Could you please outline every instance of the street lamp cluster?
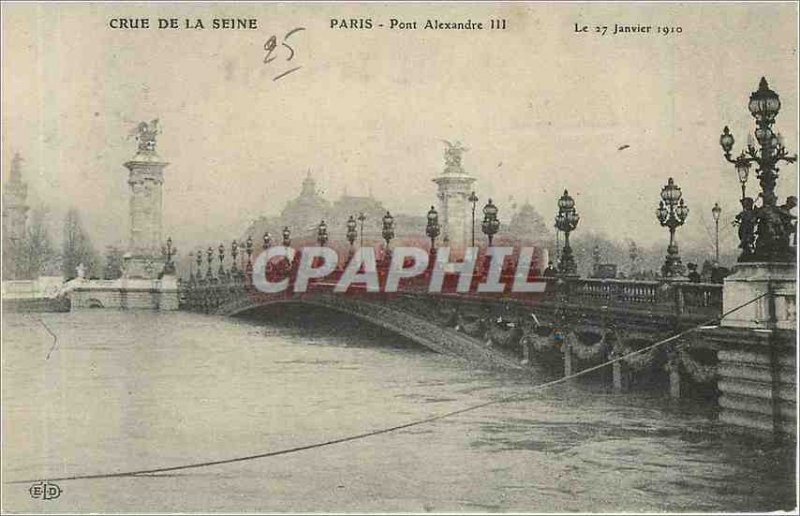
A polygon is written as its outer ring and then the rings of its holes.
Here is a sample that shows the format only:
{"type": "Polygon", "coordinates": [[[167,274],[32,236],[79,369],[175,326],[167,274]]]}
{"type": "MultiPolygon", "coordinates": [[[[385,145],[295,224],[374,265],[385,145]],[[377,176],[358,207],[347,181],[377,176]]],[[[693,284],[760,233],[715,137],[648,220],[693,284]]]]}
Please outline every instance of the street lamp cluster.
{"type": "Polygon", "coordinates": [[[327,225],[323,219],[317,227],[317,242],[320,247],[325,246],[328,240],[328,230],[327,225]]]}
{"type": "Polygon", "coordinates": [[[779,170],[777,166],[780,162],[795,163],[797,156],[789,156],[781,137],[771,129],[780,110],[781,104],[778,94],[770,89],[766,80],[763,76],[756,91],[751,94],[748,105],[749,110],[755,121],[754,135],[759,147],[750,142],[737,158],[733,158],[731,153],[735,139],[726,125],[719,141],[726,160],[734,165],[742,190],[741,202],[743,210],[737,217],[736,222],[739,226],[740,247],[742,251],[739,262],[755,262],[795,261],[795,252],[791,246],[791,236],[795,231],[793,217],[789,212],[797,201],[791,196],[784,205],[778,207],[775,188],[779,170]],[[757,165],[756,173],[762,191],[759,195],[761,206],[756,206],[754,199],[746,196],[746,184],[752,163],[757,165]]]}
{"type": "Polygon", "coordinates": [[[440,232],[440,226],[438,220],[438,213],[432,205],[429,211],[428,210],[427,216],[426,235],[430,238],[431,242],[430,250],[432,254],[435,247],[435,239],[439,236],[440,232]]]}
{"type": "Polygon", "coordinates": [[[719,264],[719,221],[722,209],[716,201],[712,209],[712,216],[715,222],[715,264],[719,264]]]}
{"type": "Polygon", "coordinates": [[[559,231],[563,231],[565,236],[565,242],[558,268],[561,273],[567,275],[573,275],[577,274],[577,268],[569,241],[570,232],[574,231],[579,223],[580,217],[576,210],[574,200],[565,189],[563,194],[558,201],[558,212],[555,221],[555,226],[559,231]]]}
{"type": "Polygon", "coordinates": [[[683,276],[685,269],[681,262],[677,243],[675,237],[676,228],[682,226],[689,214],[689,209],[682,196],[681,189],[674,182],[673,178],[669,177],[667,184],[661,190],[659,206],[656,212],[656,216],[661,225],[669,229],[670,237],[665,263],[662,267],[662,276],[669,278],[683,276]]]}
{"type": "Polygon", "coordinates": [[[162,247],[162,253],[165,259],[164,274],[175,274],[176,270],[173,260],[177,253],[177,249],[173,246],[173,242],[171,237],[167,237],[166,245],[162,247]]]}
{"type": "Polygon", "coordinates": [[[382,237],[386,243],[386,247],[388,251],[388,249],[390,242],[395,236],[394,227],[394,219],[388,210],[382,219],[383,228],[382,226],[382,237]]]}
{"type": "Polygon", "coordinates": [[[483,207],[484,218],[482,224],[482,230],[488,239],[489,246],[492,246],[493,236],[499,231],[500,223],[498,217],[498,208],[493,203],[491,199],[489,199],[487,204],[483,207]]]}
{"type": "Polygon", "coordinates": [[[347,228],[346,237],[351,247],[353,246],[356,239],[358,235],[356,228],[357,228],[357,223],[353,215],[351,215],[346,223],[347,228]]]}

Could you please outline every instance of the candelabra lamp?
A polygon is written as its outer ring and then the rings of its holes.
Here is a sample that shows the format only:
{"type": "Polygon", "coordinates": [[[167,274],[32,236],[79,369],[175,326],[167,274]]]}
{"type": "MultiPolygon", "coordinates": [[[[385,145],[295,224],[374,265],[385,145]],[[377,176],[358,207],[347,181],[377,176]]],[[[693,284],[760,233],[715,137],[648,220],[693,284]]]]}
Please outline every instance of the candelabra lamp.
{"type": "Polygon", "coordinates": [[[427,216],[426,235],[430,238],[431,244],[430,249],[430,253],[433,254],[435,249],[435,239],[439,236],[440,232],[440,226],[438,220],[438,213],[432,205],[429,211],[428,210],[427,216]]]}
{"type": "Polygon", "coordinates": [[[564,246],[561,254],[558,268],[560,274],[573,276],[577,274],[577,267],[570,244],[570,233],[575,230],[579,222],[580,217],[576,210],[574,200],[565,188],[563,195],[558,199],[558,212],[555,221],[555,225],[558,230],[564,232],[564,246]]]}
{"type": "Polygon", "coordinates": [[[759,147],[750,142],[737,158],[732,158],[732,150],[735,140],[729,128],[725,126],[719,141],[726,160],[734,165],[742,188],[742,213],[737,217],[742,253],[739,258],[739,262],[795,262],[795,250],[791,245],[792,235],[795,231],[794,218],[790,212],[791,204],[790,199],[783,205],[778,205],[775,189],[779,173],[778,165],[782,162],[791,164],[796,162],[797,156],[788,154],[781,136],[773,131],[772,127],[781,107],[779,95],[771,89],[763,76],[756,91],[751,94],[748,105],[749,110],[755,121],[754,135],[759,147]],[[761,189],[759,205],[746,196],[746,185],[749,169],[754,163],[757,167],[756,172],[761,189]]]}
{"type": "Polygon", "coordinates": [[[667,184],[662,188],[660,205],[656,211],[656,216],[661,225],[668,228],[670,236],[665,262],[662,267],[662,275],[666,278],[680,278],[684,275],[685,269],[681,262],[678,246],[674,236],[677,228],[683,225],[688,215],[689,209],[686,205],[680,188],[675,183],[673,178],[669,178],[667,184]]]}

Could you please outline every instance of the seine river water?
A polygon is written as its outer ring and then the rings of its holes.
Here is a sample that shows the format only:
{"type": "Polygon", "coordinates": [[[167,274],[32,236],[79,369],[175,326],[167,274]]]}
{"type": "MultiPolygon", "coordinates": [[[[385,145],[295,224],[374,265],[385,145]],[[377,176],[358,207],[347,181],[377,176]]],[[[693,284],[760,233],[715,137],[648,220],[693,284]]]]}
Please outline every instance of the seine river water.
{"type": "Polygon", "coordinates": [[[748,439],[733,439],[716,424],[707,406],[670,400],[661,392],[619,394],[595,384],[560,385],[523,402],[502,403],[404,430],[282,456],[150,476],[59,481],[63,493],[55,500],[32,499],[26,485],[11,481],[138,470],[225,459],[304,445],[387,427],[530,390],[533,384],[552,378],[544,370],[531,376],[473,370],[458,360],[438,355],[348,319],[293,311],[238,320],[184,313],[88,311],[62,314],[8,314],[3,320],[3,509],[7,512],[348,512],[735,511],[791,510],[795,505],[795,460],[793,447],[776,448],[748,439]]]}

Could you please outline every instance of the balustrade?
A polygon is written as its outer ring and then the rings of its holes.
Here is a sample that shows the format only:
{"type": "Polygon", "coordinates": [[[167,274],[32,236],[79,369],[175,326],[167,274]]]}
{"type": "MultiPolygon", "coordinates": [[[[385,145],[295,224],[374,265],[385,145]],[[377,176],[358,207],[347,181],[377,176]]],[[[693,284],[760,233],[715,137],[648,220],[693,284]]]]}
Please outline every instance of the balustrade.
{"type": "MultiPolygon", "coordinates": [[[[722,307],[722,284],[693,283],[673,281],[668,282],[568,277],[544,277],[539,279],[547,284],[544,293],[534,295],[536,302],[549,303],[567,303],[575,305],[596,305],[635,310],[644,310],[678,314],[691,313],[719,313],[722,307]]],[[[181,283],[181,304],[191,310],[209,311],[248,294],[249,273],[232,268],[231,270],[220,270],[218,274],[195,275],[190,280],[181,283]]],[[[423,274],[416,278],[403,280],[401,287],[403,292],[415,295],[426,295],[430,276],[423,274]]],[[[335,280],[309,284],[308,294],[331,291],[335,280]]],[[[471,292],[466,294],[451,294],[460,297],[486,297],[482,294],[471,292]]],[[[513,282],[513,277],[503,277],[502,281],[509,284],[513,282]]]]}

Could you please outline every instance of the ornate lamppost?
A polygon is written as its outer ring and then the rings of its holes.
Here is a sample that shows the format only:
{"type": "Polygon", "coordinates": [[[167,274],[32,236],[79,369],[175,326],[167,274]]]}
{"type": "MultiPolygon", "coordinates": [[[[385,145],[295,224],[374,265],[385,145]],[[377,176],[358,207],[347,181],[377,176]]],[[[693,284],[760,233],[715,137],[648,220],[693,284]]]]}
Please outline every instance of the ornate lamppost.
{"type": "Polygon", "coordinates": [[[558,228],[558,223],[556,222],[557,223],[553,225],[556,229],[556,264],[560,263],[561,257],[560,235],[561,232],[558,228]]]}
{"type": "MultiPolygon", "coordinates": [[[[245,247],[247,256],[247,260],[246,271],[249,275],[252,271],[252,255],[254,246],[252,237],[249,234],[245,243],[245,247]]],[[[269,235],[267,232],[265,235],[265,240],[269,235]]]]}
{"type": "Polygon", "coordinates": [[[361,212],[358,217],[358,220],[360,224],[359,232],[360,238],[360,247],[364,248],[363,247],[363,241],[364,223],[366,219],[366,216],[364,212],[361,212]]]}
{"type": "Polygon", "coordinates": [[[475,219],[476,205],[479,200],[474,190],[467,199],[472,205],[471,232],[471,246],[475,248],[475,219]]]}
{"type": "Polygon", "coordinates": [[[317,231],[317,242],[320,247],[325,246],[328,240],[328,236],[327,225],[323,219],[318,226],[317,231]]]}
{"type": "Polygon", "coordinates": [[[202,249],[196,252],[197,275],[198,280],[202,279],[202,249]]]}
{"type": "Polygon", "coordinates": [[[206,251],[207,265],[206,279],[213,279],[212,265],[214,252],[211,246],[209,246],[206,251]]]}
{"type": "Polygon", "coordinates": [[[577,268],[569,241],[569,236],[571,232],[575,230],[579,222],[580,218],[575,208],[575,204],[574,200],[565,188],[563,195],[558,199],[558,206],[559,210],[555,220],[555,224],[557,229],[564,232],[564,246],[561,255],[558,268],[560,273],[567,275],[573,275],[577,274],[577,268]]]}
{"type": "Polygon", "coordinates": [[[747,220],[739,232],[743,252],[739,258],[739,262],[750,262],[754,261],[773,262],[779,261],[794,262],[795,256],[790,244],[792,229],[791,214],[783,207],[777,206],[777,198],[775,188],[779,170],[777,166],[780,162],[795,163],[797,156],[789,156],[781,138],[773,132],[771,128],[780,109],[781,104],[778,94],[770,89],[766,79],[762,77],[757,91],[751,94],[748,105],[749,111],[755,120],[756,128],[754,134],[759,146],[758,150],[751,142],[736,160],[730,156],[735,141],[727,125],[719,139],[726,160],[735,165],[742,187],[743,194],[742,203],[744,209],[739,218],[747,220]],[[753,202],[745,197],[745,184],[750,165],[757,164],[756,174],[761,188],[761,206],[750,208],[753,202]],[[755,243],[751,244],[755,234],[755,243]]]}
{"type": "Polygon", "coordinates": [[[439,236],[440,232],[440,226],[438,220],[438,213],[432,205],[427,214],[427,218],[426,235],[430,238],[431,242],[430,253],[433,254],[435,249],[435,239],[439,236]]]}
{"type": "Polygon", "coordinates": [[[721,213],[721,209],[717,201],[712,208],[712,216],[715,222],[715,261],[718,265],[719,261],[719,221],[721,213]]]}
{"type": "Polygon", "coordinates": [[[346,234],[346,238],[350,244],[352,254],[354,243],[358,235],[356,230],[357,226],[357,223],[353,215],[350,215],[346,223],[347,230],[346,234]]]}
{"type": "Polygon", "coordinates": [[[656,215],[661,225],[668,228],[670,233],[670,239],[667,251],[665,262],[662,268],[662,275],[665,277],[679,277],[683,275],[684,271],[684,266],[682,265],[677,243],[675,241],[675,231],[677,227],[683,225],[688,215],[689,209],[685,204],[681,190],[674,182],[673,178],[669,177],[667,185],[663,187],[660,195],[662,200],[659,202],[659,206],[656,211],[656,215]]]}
{"type": "Polygon", "coordinates": [[[236,262],[238,254],[238,246],[239,246],[238,242],[234,239],[231,244],[231,252],[232,264],[231,271],[234,275],[238,272],[237,269],[236,262]]]}
{"type": "Polygon", "coordinates": [[[489,246],[492,246],[493,237],[499,231],[500,223],[497,217],[498,209],[493,203],[491,199],[489,199],[487,204],[483,207],[484,218],[482,224],[482,231],[488,237],[489,246]]]}
{"type": "Polygon", "coordinates": [[[735,168],[737,175],[737,177],[740,183],[742,191],[742,200],[746,198],[746,184],[748,180],[750,165],[743,151],[734,161],[735,168]]]}
{"type": "Polygon", "coordinates": [[[382,219],[383,228],[382,229],[382,236],[386,243],[386,247],[388,251],[390,241],[395,237],[394,226],[394,218],[388,210],[382,219]]]}
{"type": "Polygon", "coordinates": [[[271,234],[269,232],[265,232],[263,236],[263,242],[262,246],[264,250],[268,249],[271,246],[272,240],[271,234]]]}
{"type": "Polygon", "coordinates": [[[219,262],[219,268],[218,275],[221,279],[223,277],[225,273],[224,266],[224,262],[225,248],[224,244],[221,243],[218,248],[219,262]]]}
{"type": "Polygon", "coordinates": [[[382,219],[382,236],[385,242],[385,247],[383,257],[386,266],[388,267],[391,257],[389,246],[391,241],[395,237],[394,224],[394,218],[388,210],[382,219]]]}
{"type": "Polygon", "coordinates": [[[173,246],[172,238],[168,236],[165,247],[161,250],[165,258],[165,264],[163,272],[165,274],[175,274],[176,270],[172,258],[177,254],[177,250],[173,246]]]}
{"type": "Polygon", "coordinates": [[[194,253],[190,253],[189,255],[189,259],[190,273],[189,280],[190,282],[194,282],[196,278],[195,279],[194,270],[194,253]]]}

